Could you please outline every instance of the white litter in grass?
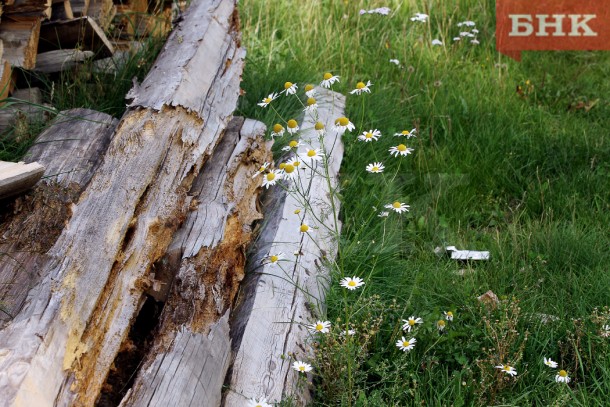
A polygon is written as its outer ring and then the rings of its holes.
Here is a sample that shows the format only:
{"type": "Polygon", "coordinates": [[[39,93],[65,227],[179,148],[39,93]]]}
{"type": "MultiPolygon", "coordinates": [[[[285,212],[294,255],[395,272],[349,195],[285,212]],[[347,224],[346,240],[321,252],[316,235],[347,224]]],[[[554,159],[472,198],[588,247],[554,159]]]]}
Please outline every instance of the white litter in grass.
{"type": "Polygon", "coordinates": [[[388,15],[391,11],[391,9],[387,7],[382,7],[380,8],[379,8],[368,10],[361,9],[359,13],[361,14],[359,15],[369,14],[373,14],[388,15]]]}

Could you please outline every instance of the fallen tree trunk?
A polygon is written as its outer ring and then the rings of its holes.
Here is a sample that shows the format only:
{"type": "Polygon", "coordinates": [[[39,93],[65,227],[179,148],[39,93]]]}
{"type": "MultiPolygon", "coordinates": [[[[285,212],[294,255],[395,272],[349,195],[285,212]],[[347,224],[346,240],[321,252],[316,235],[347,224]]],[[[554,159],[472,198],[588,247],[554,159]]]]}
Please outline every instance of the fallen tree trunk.
{"type": "Polygon", "coordinates": [[[216,150],[195,181],[189,195],[198,202],[174,237],[168,251],[158,265],[173,272],[163,274],[173,277],[173,281],[166,281],[154,295],[163,294],[163,287],[171,285],[171,293],[165,305],[154,341],[132,390],[122,401],[121,406],[220,406],[222,387],[230,359],[229,311],[244,274],[245,248],[250,239],[252,222],[261,217],[255,202],[259,182],[253,182],[250,175],[272,158],[262,139],[265,129],[263,123],[240,119],[232,122],[216,150]]]}
{"type": "Polygon", "coordinates": [[[43,280],[23,310],[0,334],[0,375],[0,390],[4,405],[27,406],[68,405],[87,406],[94,404],[113,362],[146,298],[146,291],[157,282],[152,265],[164,255],[176,230],[186,217],[190,203],[188,192],[197,173],[218,142],[237,101],[244,54],[239,44],[234,0],[200,0],[192,2],[180,26],[175,29],[142,85],[134,87],[128,96],[134,100],[119,124],[101,164],[73,211],[72,218],[49,253],[49,260],[41,269],[43,280]]]}
{"type": "MultiPolygon", "coordinates": [[[[307,168],[299,174],[302,185],[309,186],[304,193],[311,207],[306,210],[294,194],[286,194],[285,190],[277,187],[272,189],[266,198],[265,225],[260,231],[255,248],[249,257],[247,271],[240,293],[238,306],[232,316],[231,329],[234,357],[230,374],[227,379],[228,389],[224,406],[231,407],[243,406],[246,400],[252,398],[265,398],[270,402],[278,402],[289,397],[298,405],[306,404],[310,397],[307,387],[297,385],[299,374],[291,368],[292,361],[310,356],[307,341],[309,335],[304,324],[311,324],[324,306],[325,293],[329,278],[328,263],[333,261],[337,250],[336,234],[340,229],[340,224],[335,224],[330,199],[331,192],[326,179],[319,175],[313,176],[307,168]],[[284,266],[262,262],[271,253],[286,252],[287,260],[284,266]],[[298,233],[302,222],[310,226],[308,234],[298,233]],[[297,209],[307,213],[303,220],[293,212],[297,209]]],[[[318,120],[331,130],[336,118],[344,115],[345,100],[343,96],[318,87],[318,120]]],[[[330,185],[335,190],[344,148],[339,137],[329,131],[324,141],[323,148],[329,158],[330,185]]],[[[314,130],[314,121],[308,116],[302,126],[301,140],[312,148],[322,147],[314,130]]],[[[335,196],[334,209],[336,214],[339,210],[338,201],[335,196]]]]}
{"type": "Polygon", "coordinates": [[[45,181],[30,195],[18,198],[10,204],[12,217],[0,225],[0,253],[4,253],[0,268],[0,301],[3,312],[0,316],[0,327],[21,311],[29,290],[39,283],[40,276],[37,270],[44,261],[46,252],[51,248],[70,216],[70,206],[77,201],[80,194],[89,181],[100,162],[102,156],[110,141],[110,137],[118,121],[107,114],[85,109],[74,109],[61,112],[45,131],[37,139],[36,143],[27,153],[25,160],[30,163],[37,162],[45,166],[45,181]]]}

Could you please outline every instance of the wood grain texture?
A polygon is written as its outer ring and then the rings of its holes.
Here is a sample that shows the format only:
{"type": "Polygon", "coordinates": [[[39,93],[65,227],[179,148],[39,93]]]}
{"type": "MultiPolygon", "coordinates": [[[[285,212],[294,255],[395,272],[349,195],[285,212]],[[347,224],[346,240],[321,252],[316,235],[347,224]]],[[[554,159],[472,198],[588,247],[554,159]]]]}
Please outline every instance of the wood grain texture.
{"type": "Polygon", "coordinates": [[[86,16],[68,20],[47,22],[41,26],[38,47],[38,53],[42,53],[56,50],[77,49],[94,52],[93,59],[111,57],[114,52],[114,48],[106,36],[104,32],[92,18],[86,16]]]}
{"type": "MultiPolygon", "coordinates": [[[[278,402],[288,396],[292,396],[298,405],[305,405],[309,399],[308,389],[297,386],[297,373],[291,367],[293,360],[307,357],[308,332],[304,324],[312,323],[316,316],[315,311],[324,307],[325,289],[328,283],[327,261],[333,261],[337,243],[328,229],[339,230],[341,225],[334,225],[330,206],[328,185],[325,178],[318,176],[312,177],[309,170],[299,172],[303,185],[310,185],[306,192],[313,211],[319,218],[320,222],[309,215],[305,216],[304,223],[310,226],[310,231],[306,236],[299,233],[301,221],[294,211],[304,207],[292,194],[287,195],[282,188],[272,188],[265,200],[265,224],[262,228],[253,252],[249,256],[249,265],[240,293],[238,307],[232,316],[231,335],[233,342],[234,359],[228,380],[229,386],[224,405],[232,407],[243,406],[247,399],[264,397],[271,402],[278,402]],[[288,256],[281,266],[261,263],[269,254],[282,251],[288,256]],[[293,256],[295,251],[303,255],[293,256]]],[[[319,88],[317,100],[319,105],[319,119],[328,129],[332,128],[335,119],[344,115],[345,98],[341,95],[319,88]]],[[[329,170],[332,188],[336,188],[338,172],[343,153],[343,146],[339,138],[331,132],[326,136],[324,146],[330,157],[329,170]]],[[[321,147],[317,136],[313,130],[314,121],[308,116],[302,124],[302,141],[312,148],[321,147]]]]}
{"type": "Polygon", "coordinates": [[[0,327],[5,325],[13,316],[18,314],[26,301],[29,290],[37,285],[43,279],[40,270],[45,258],[45,253],[52,247],[70,216],[69,206],[77,200],[82,190],[86,186],[100,162],[104,152],[108,145],[117,120],[106,114],[86,109],[72,109],[61,113],[37,139],[36,143],[29,150],[24,160],[29,163],[38,162],[46,167],[46,178],[30,195],[18,198],[11,206],[14,216],[5,222],[0,223],[0,252],[4,253],[3,260],[0,264],[0,301],[3,305],[3,311],[0,315],[0,327]]]}
{"type": "Polygon", "coordinates": [[[50,260],[44,267],[46,276],[20,314],[0,334],[0,375],[0,391],[9,406],[56,405],[90,406],[94,403],[116,354],[142,304],[145,292],[151,284],[151,266],[164,255],[175,231],[185,218],[189,207],[187,195],[195,176],[216,145],[236,105],[244,53],[235,42],[238,37],[234,20],[235,1],[198,0],[191,3],[180,28],[173,33],[174,43],[162,51],[155,64],[177,73],[179,81],[190,85],[179,89],[166,88],[160,83],[155,84],[163,90],[157,95],[165,102],[139,97],[139,90],[132,91],[137,100],[150,100],[150,105],[133,103],[120,122],[102,162],[73,211],[72,218],[49,253],[50,260]],[[192,58],[174,60],[176,48],[183,54],[190,52],[192,58]],[[218,64],[201,64],[197,56],[202,54],[218,64]],[[203,108],[196,111],[181,101],[188,101],[203,108]],[[184,36],[182,44],[176,41],[177,32],[184,36]],[[201,14],[207,16],[207,23],[200,21],[201,14]],[[191,47],[206,49],[192,53],[191,47]],[[191,34],[201,40],[193,41],[191,34]]]}
{"type": "Polygon", "coordinates": [[[33,69],[35,65],[41,25],[40,17],[29,17],[20,19],[3,19],[0,29],[0,38],[3,42],[4,46],[3,58],[9,62],[14,67],[21,67],[25,69],[33,69]]]}
{"type": "Polygon", "coordinates": [[[22,162],[17,163],[0,161],[0,200],[23,192],[29,189],[39,181],[44,172],[44,167],[38,163],[32,163],[26,164],[22,162]]]}
{"type": "Polygon", "coordinates": [[[130,393],[122,402],[121,406],[220,406],[224,380],[229,364],[231,347],[228,319],[232,303],[244,274],[245,256],[244,246],[249,243],[252,222],[262,216],[255,207],[259,184],[252,182],[251,174],[272,156],[263,141],[264,126],[253,126],[252,120],[239,119],[231,122],[224,136],[195,181],[189,194],[194,204],[181,228],[176,232],[166,255],[158,264],[172,270],[172,281],[163,282],[172,285],[158,328],[156,340],[130,393]]]}

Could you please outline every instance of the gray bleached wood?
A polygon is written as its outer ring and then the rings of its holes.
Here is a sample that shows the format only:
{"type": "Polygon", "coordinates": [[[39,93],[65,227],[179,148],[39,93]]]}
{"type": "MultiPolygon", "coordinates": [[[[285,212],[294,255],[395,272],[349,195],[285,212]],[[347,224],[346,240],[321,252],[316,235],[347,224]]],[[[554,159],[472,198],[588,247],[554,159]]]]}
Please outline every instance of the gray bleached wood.
{"type": "Polygon", "coordinates": [[[157,69],[152,71],[144,82],[164,88],[157,99],[149,97],[145,86],[130,92],[135,101],[119,123],[102,163],[72,211],[72,218],[49,253],[49,261],[43,266],[46,276],[23,310],[0,334],[0,371],[6,376],[0,383],[1,405],[24,406],[65,405],[80,406],[93,405],[116,354],[143,302],[145,292],[151,285],[151,265],[163,256],[175,231],[188,211],[187,194],[198,170],[214,148],[236,105],[245,51],[239,48],[234,0],[199,0],[191,3],[179,28],[173,32],[155,64],[157,69]],[[188,85],[180,88],[164,87],[162,82],[169,74],[188,85]],[[178,65],[173,59],[176,54],[182,56],[178,65]],[[202,48],[193,55],[192,48],[202,48]]]}
{"type": "MultiPolygon", "coordinates": [[[[310,211],[305,211],[302,203],[291,194],[287,194],[280,188],[271,188],[266,200],[265,224],[261,229],[254,251],[250,256],[246,275],[238,298],[239,304],[231,318],[231,335],[233,342],[234,359],[228,380],[229,388],[223,406],[230,407],[243,406],[247,399],[264,397],[270,402],[276,402],[290,396],[301,406],[310,399],[307,388],[297,386],[298,373],[291,368],[293,360],[308,357],[309,334],[304,324],[313,323],[316,316],[312,311],[323,307],[328,277],[327,262],[333,262],[337,250],[333,232],[341,229],[334,223],[327,180],[320,176],[311,177],[311,171],[299,171],[303,185],[310,185],[307,195],[312,207],[310,211]],[[281,262],[282,266],[261,263],[269,253],[285,252],[289,261],[281,262]],[[301,218],[294,214],[295,209],[301,209],[305,214],[304,223],[311,227],[307,235],[300,234],[301,218]],[[313,211],[324,225],[310,215],[313,211]],[[303,255],[293,256],[294,251],[300,251],[303,255]]],[[[318,87],[319,122],[324,123],[328,131],[323,148],[329,156],[329,173],[333,190],[338,186],[337,179],[343,153],[341,138],[331,131],[335,119],[344,115],[345,100],[343,96],[318,87]]],[[[317,136],[313,129],[315,121],[308,115],[302,124],[301,140],[312,149],[321,147],[317,136]]],[[[335,197],[335,211],[339,212],[338,201],[335,197]]]]}
{"type": "Polygon", "coordinates": [[[26,164],[23,162],[10,162],[0,161],[0,200],[26,191],[36,184],[42,176],[44,172],[44,167],[38,163],[32,163],[26,164]]]}
{"type": "Polygon", "coordinates": [[[235,118],[231,123],[216,149],[194,182],[189,196],[193,205],[184,223],[174,236],[166,255],[158,262],[159,268],[174,270],[167,275],[175,275],[173,281],[160,281],[157,286],[172,285],[157,331],[155,341],[130,392],[121,402],[121,406],[220,406],[222,387],[230,359],[229,312],[240,282],[243,277],[245,260],[244,247],[250,240],[252,222],[262,217],[255,206],[259,182],[252,181],[251,174],[272,156],[262,140],[265,128],[262,123],[247,119],[235,118]]]}

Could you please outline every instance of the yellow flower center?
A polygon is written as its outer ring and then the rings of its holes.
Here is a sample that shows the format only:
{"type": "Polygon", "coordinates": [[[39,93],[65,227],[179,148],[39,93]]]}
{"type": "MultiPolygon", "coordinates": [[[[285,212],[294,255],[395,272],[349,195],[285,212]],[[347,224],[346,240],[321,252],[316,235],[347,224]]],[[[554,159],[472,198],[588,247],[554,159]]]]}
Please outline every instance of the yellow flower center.
{"type": "Polygon", "coordinates": [[[411,346],[409,345],[411,344],[407,341],[403,341],[402,346],[405,347],[411,346]]]}
{"type": "Polygon", "coordinates": [[[262,100],[264,101],[263,102],[268,104],[271,103],[272,99],[270,98],[266,98],[262,100]]]}
{"type": "Polygon", "coordinates": [[[325,72],[323,76],[324,80],[330,80],[328,79],[332,78],[333,75],[332,74],[327,72],[326,74],[325,72]]]}
{"type": "Polygon", "coordinates": [[[261,173],[265,171],[266,169],[266,167],[265,166],[261,166],[258,171],[258,172],[262,172],[261,173]]]}
{"type": "Polygon", "coordinates": [[[266,179],[269,181],[273,181],[275,178],[276,177],[274,173],[272,172],[271,172],[266,175],[266,179]]]}
{"type": "Polygon", "coordinates": [[[299,366],[299,371],[304,372],[305,370],[305,366],[299,366]]]}
{"type": "Polygon", "coordinates": [[[453,317],[453,313],[450,311],[448,311],[447,314],[448,317],[453,317]]]}
{"type": "Polygon", "coordinates": [[[379,167],[377,166],[373,166],[372,169],[373,172],[375,172],[379,171],[379,167]]]}
{"type": "Polygon", "coordinates": [[[277,262],[279,260],[278,256],[274,255],[273,254],[270,258],[270,261],[273,263],[277,262]]]}
{"type": "Polygon", "coordinates": [[[296,209],[294,212],[294,214],[298,214],[302,211],[300,209],[296,209]]]}
{"type": "Polygon", "coordinates": [[[395,209],[401,208],[401,203],[397,201],[392,204],[393,208],[397,208],[395,209]]]}
{"type": "Polygon", "coordinates": [[[289,82],[285,82],[284,87],[286,90],[292,87],[293,85],[293,83],[289,82]]]}
{"type": "Polygon", "coordinates": [[[309,227],[305,224],[302,224],[300,227],[300,232],[304,233],[308,231],[309,227]]]}
{"type": "Polygon", "coordinates": [[[286,165],[285,163],[280,163],[279,167],[280,169],[284,169],[286,165]]]}
{"type": "Polygon", "coordinates": [[[402,133],[404,135],[408,135],[410,132],[406,130],[403,130],[402,133]]]}
{"type": "Polygon", "coordinates": [[[298,167],[300,164],[300,162],[298,161],[293,161],[293,163],[292,163],[294,167],[298,167]]]}
{"type": "Polygon", "coordinates": [[[321,324],[317,324],[315,328],[318,331],[320,331],[324,329],[324,326],[321,324]]]}
{"type": "Polygon", "coordinates": [[[287,126],[292,129],[297,127],[298,125],[297,121],[293,119],[291,119],[287,122],[287,126]]]}
{"type": "Polygon", "coordinates": [[[351,287],[352,287],[356,286],[356,282],[354,280],[350,280],[347,285],[351,287]]]}
{"type": "Polygon", "coordinates": [[[307,156],[309,157],[313,157],[316,156],[316,151],[314,150],[310,150],[307,152],[307,156]]]}
{"type": "Polygon", "coordinates": [[[307,106],[310,106],[316,104],[316,102],[315,98],[308,98],[307,101],[307,106]]]}
{"type": "Polygon", "coordinates": [[[335,121],[335,124],[339,124],[341,126],[347,126],[349,123],[349,119],[345,117],[341,117],[335,121]]]}
{"type": "Polygon", "coordinates": [[[278,133],[282,131],[284,129],[282,125],[280,124],[275,124],[273,127],[273,131],[276,133],[278,133]]]}
{"type": "Polygon", "coordinates": [[[414,319],[409,319],[408,323],[409,323],[410,326],[414,326],[416,322],[415,321],[414,319]]]}
{"type": "Polygon", "coordinates": [[[503,367],[502,370],[507,371],[507,372],[511,371],[511,367],[508,365],[507,365],[503,367]]]}
{"type": "Polygon", "coordinates": [[[445,321],[441,320],[440,319],[437,323],[437,326],[442,327],[446,326],[445,325],[445,321]]]}
{"type": "Polygon", "coordinates": [[[407,149],[407,147],[403,144],[401,144],[397,146],[397,150],[403,152],[401,151],[406,151],[407,149]]]}
{"type": "Polygon", "coordinates": [[[365,135],[365,138],[369,139],[373,138],[373,134],[369,132],[368,131],[365,135]]]}
{"type": "Polygon", "coordinates": [[[567,377],[568,374],[567,373],[565,370],[560,370],[558,374],[559,376],[563,377],[567,377]]]}
{"type": "Polygon", "coordinates": [[[285,164],[284,171],[289,174],[293,172],[295,169],[295,167],[293,165],[289,164],[285,164]]]}
{"type": "Polygon", "coordinates": [[[362,82],[358,82],[356,86],[356,89],[363,89],[366,85],[362,82]]]}
{"type": "Polygon", "coordinates": [[[308,92],[314,89],[314,86],[310,84],[307,84],[304,89],[306,93],[307,92],[308,92]]]}
{"type": "Polygon", "coordinates": [[[298,146],[298,142],[299,141],[294,140],[290,141],[289,146],[291,148],[296,148],[298,146]]]}
{"type": "Polygon", "coordinates": [[[319,131],[319,130],[323,130],[325,126],[324,125],[324,124],[320,122],[316,122],[314,128],[319,131]]]}

